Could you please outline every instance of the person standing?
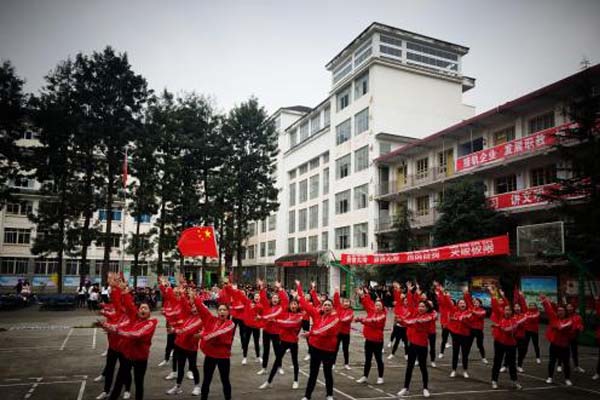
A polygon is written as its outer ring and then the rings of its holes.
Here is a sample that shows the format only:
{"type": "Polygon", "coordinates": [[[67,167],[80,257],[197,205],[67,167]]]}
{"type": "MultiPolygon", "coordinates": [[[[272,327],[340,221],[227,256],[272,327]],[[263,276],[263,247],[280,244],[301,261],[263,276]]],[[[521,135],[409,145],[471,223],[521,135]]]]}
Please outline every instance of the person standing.
{"type": "Polygon", "coordinates": [[[546,331],[546,339],[550,342],[549,353],[548,376],[546,383],[553,383],[554,368],[559,358],[562,362],[566,386],[572,386],[570,379],[570,366],[569,341],[571,336],[572,320],[566,314],[565,306],[557,305],[556,311],[548,298],[542,294],[540,298],[549,321],[546,331]]]}
{"type": "Polygon", "coordinates": [[[255,357],[255,361],[262,364],[262,359],[260,355],[260,335],[261,331],[264,327],[264,322],[258,319],[259,315],[261,315],[263,310],[259,293],[255,293],[252,295],[253,299],[251,301],[248,297],[241,289],[235,289],[233,295],[237,300],[243,303],[244,309],[242,317],[245,328],[244,334],[241,338],[242,348],[242,365],[246,365],[250,341],[251,337],[253,340],[256,359],[255,357]]]}
{"type": "Polygon", "coordinates": [[[527,353],[528,352],[529,342],[531,341],[533,345],[536,357],[536,364],[541,364],[539,341],[539,325],[540,313],[536,303],[530,303],[525,314],[527,318],[523,325],[525,332],[525,339],[523,345],[523,351],[519,354],[518,367],[522,367],[527,353]]]}
{"type": "Polygon", "coordinates": [[[405,356],[404,354],[405,359],[408,359],[408,351],[407,328],[400,322],[408,316],[407,300],[405,295],[402,293],[399,282],[393,282],[394,313],[394,317],[395,321],[392,330],[391,343],[387,346],[392,348],[391,353],[387,358],[390,360],[393,359],[397,351],[401,339],[402,340],[405,356]]]}
{"type": "MultiPolygon", "coordinates": [[[[270,353],[271,344],[276,357],[279,350],[279,327],[274,321],[288,306],[288,297],[286,293],[282,288],[280,282],[275,282],[276,293],[272,293],[270,301],[267,296],[267,291],[264,282],[260,280],[258,282],[260,289],[260,298],[263,312],[257,319],[264,321],[263,336],[263,350],[262,369],[258,371],[258,375],[266,374],[270,353]]],[[[280,369],[281,374],[284,369],[280,369]]]]}
{"type": "Polygon", "coordinates": [[[354,318],[354,313],[351,307],[350,300],[346,298],[341,299],[340,296],[339,288],[336,288],[334,293],[333,304],[340,320],[337,346],[336,351],[336,361],[340,347],[342,347],[344,362],[344,368],[349,371],[351,368],[349,364],[349,348],[350,340],[351,324],[354,318]]]}
{"type": "Polygon", "coordinates": [[[484,364],[488,364],[488,359],[487,361],[484,345],[484,323],[486,315],[486,311],[482,306],[481,301],[477,298],[473,299],[471,293],[467,291],[464,296],[468,307],[471,310],[472,314],[471,318],[467,322],[470,328],[469,348],[471,348],[474,342],[475,342],[480,353],[481,360],[484,364]]]}
{"type": "Polygon", "coordinates": [[[440,315],[440,323],[442,330],[442,335],[441,340],[440,351],[438,357],[441,360],[444,356],[444,352],[446,348],[450,347],[448,340],[450,332],[448,327],[449,323],[449,317],[450,311],[453,305],[449,294],[445,292],[443,287],[436,281],[434,281],[433,284],[440,315]]]}
{"type": "Polygon", "coordinates": [[[470,349],[469,345],[470,337],[470,327],[468,323],[472,315],[471,311],[467,306],[465,299],[459,299],[456,306],[449,304],[446,305],[450,310],[448,327],[452,336],[452,370],[449,378],[455,378],[458,364],[459,353],[462,355],[463,378],[469,378],[468,369],[468,362],[470,349]]]}
{"type": "Polygon", "coordinates": [[[384,365],[382,357],[383,345],[383,332],[386,320],[386,312],[381,300],[373,301],[367,291],[357,287],[357,294],[360,298],[362,305],[367,313],[367,317],[357,317],[355,321],[363,324],[363,335],[365,339],[364,347],[365,355],[365,363],[362,377],[357,380],[357,383],[366,383],[371,367],[372,358],[374,357],[377,363],[378,375],[376,383],[379,385],[384,383],[384,365]]]}

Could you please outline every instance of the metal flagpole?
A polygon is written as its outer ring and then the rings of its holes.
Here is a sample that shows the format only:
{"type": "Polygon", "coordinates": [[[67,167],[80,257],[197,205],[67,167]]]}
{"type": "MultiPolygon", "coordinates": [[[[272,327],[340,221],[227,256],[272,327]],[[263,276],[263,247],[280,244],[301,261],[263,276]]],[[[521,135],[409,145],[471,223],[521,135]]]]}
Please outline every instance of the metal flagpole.
{"type": "MultiPolygon", "coordinates": [[[[120,269],[124,274],[124,260],[126,244],[125,231],[126,233],[125,227],[127,214],[126,193],[126,177],[124,176],[122,177],[123,187],[123,200],[122,223],[122,233],[121,244],[122,242],[120,265],[120,269]]],[[[127,152],[127,146],[125,146],[125,160],[124,162],[128,169],[127,152]]],[[[122,171],[122,176],[124,173],[124,168],[122,171]]],[[[129,281],[129,276],[127,278],[129,281]]]]}

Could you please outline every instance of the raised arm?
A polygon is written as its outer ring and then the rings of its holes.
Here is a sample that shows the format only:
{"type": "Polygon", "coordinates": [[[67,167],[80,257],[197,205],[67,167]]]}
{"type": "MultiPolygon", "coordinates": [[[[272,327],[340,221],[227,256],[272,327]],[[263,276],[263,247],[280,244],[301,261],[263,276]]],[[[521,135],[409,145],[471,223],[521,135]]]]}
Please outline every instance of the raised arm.
{"type": "Polygon", "coordinates": [[[360,299],[363,306],[368,315],[374,313],[375,311],[375,306],[373,301],[370,296],[371,295],[363,290],[361,295],[359,292],[360,299]]]}
{"type": "Polygon", "coordinates": [[[318,294],[316,290],[316,284],[315,282],[311,282],[311,286],[310,295],[314,306],[318,308],[319,307],[321,307],[321,303],[319,299],[318,294]]]}
{"type": "Polygon", "coordinates": [[[299,303],[303,310],[305,310],[309,315],[313,321],[317,319],[319,317],[319,313],[315,307],[307,301],[306,300],[303,292],[301,283],[297,280],[296,279],[296,284],[298,295],[298,297],[299,303]]]}
{"type": "Polygon", "coordinates": [[[206,306],[202,300],[198,295],[194,299],[194,303],[196,306],[199,316],[203,323],[207,324],[215,320],[217,317],[214,316],[206,306]]]}
{"type": "Polygon", "coordinates": [[[334,291],[333,301],[333,305],[336,310],[342,309],[341,308],[341,303],[340,298],[339,289],[335,288],[337,289],[334,291]]]}

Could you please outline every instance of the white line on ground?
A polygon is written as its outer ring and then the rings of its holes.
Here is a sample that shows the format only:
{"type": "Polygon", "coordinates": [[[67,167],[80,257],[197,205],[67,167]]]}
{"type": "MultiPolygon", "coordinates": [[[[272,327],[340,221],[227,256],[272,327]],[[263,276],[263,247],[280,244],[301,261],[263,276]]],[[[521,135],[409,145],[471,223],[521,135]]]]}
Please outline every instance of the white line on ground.
{"type": "MultiPolygon", "coordinates": [[[[82,381],[80,380],[66,380],[62,381],[44,382],[40,382],[35,385],[45,385],[62,384],[75,383],[79,383],[82,381]]],[[[33,385],[30,383],[14,383],[10,384],[0,384],[0,388],[7,387],[11,387],[28,386],[33,385]]]]}
{"type": "MultiPolygon", "coordinates": [[[[477,390],[459,391],[437,392],[430,392],[431,396],[440,396],[452,395],[473,394],[496,393],[509,392],[518,393],[518,391],[514,389],[489,389],[485,390],[477,390]]],[[[519,391],[531,391],[548,390],[557,389],[557,387],[547,386],[542,386],[538,387],[525,388],[519,391]]],[[[390,397],[372,397],[370,398],[358,398],[355,400],[386,400],[390,397]]],[[[414,394],[405,397],[409,398],[416,398],[425,397],[421,394],[414,394]]],[[[417,393],[421,393],[418,389],[417,393]]]]}
{"type": "MultiPolygon", "coordinates": [[[[334,387],[333,391],[351,400],[357,400],[357,399],[350,395],[337,389],[334,387]]],[[[305,371],[301,370],[299,370],[300,373],[307,377],[310,376],[305,371]]],[[[320,385],[325,386],[325,383],[318,379],[317,380],[317,381],[320,385]]]]}
{"type": "Polygon", "coordinates": [[[26,350],[33,350],[48,349],[52,348],[55,349],[55,346],[37,346],[33,347],[26,347],[6,348],[0,348],[0,352],[12,352],[26,350]]]}
{"type": "Polygon", "coordinates": [[[97,332],[97,328],[94,328],[93,333],[92,345],[92,349],[96,349],[96,342],[97,332]]]}
{"type": "MultiPolygon", "coordinates": [[[[569,387],[565,385],[562,385],[555,383],[548,387],[559,387],[576,389],[590,393],[596,394],[600,395],[600,391],[590,389],[575,385],[569,387]]],[[[524,376],[541,381],[545,381],[545,379],[534,375],[532,375],[525,373],[520,373],[518,374],[524,376]]]]}
{"type": "Polygon", "coordinates": [[[74,330],[74,328],[71,328],[68,333],[59,350],[62,351],[63,351],[68,341],[74,330]]]}
{"type": "Polygon", "coordinates": [[[85,390],[87,380],[82,380],[81,382],[81,386],[79,391],[78,394],[77,400],[82,400],[85,390]]]}

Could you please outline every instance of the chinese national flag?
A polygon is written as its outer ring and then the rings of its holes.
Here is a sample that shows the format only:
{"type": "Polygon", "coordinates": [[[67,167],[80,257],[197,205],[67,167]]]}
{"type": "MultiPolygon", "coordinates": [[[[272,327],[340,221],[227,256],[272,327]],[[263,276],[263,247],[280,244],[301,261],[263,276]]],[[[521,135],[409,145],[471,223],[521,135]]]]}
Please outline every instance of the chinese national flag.
{"type": "Polygon", "coordinates": [[[216,240],[213,227],[193,227],[185,230],[181,235],[178,241],[177,245],[180,252],[183,256],[194,257],[202,256],[211,257],[218,257],[216,240]]]}

